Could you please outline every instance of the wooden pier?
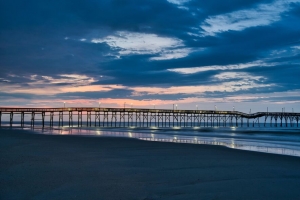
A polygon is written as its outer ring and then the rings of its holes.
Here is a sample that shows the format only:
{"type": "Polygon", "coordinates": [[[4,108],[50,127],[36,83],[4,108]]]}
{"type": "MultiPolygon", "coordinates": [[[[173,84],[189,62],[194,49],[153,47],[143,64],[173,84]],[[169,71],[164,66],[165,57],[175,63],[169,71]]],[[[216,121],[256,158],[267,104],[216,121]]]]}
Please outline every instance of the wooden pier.
{"type": "Polygon", "coordinates": [[[243,127],[265,126],[268,122],[270,126],[279,127],[299,127],[300,113],[288,112],[260,112],[249,114],[236,111],[205,110],[150,109],[130,108],[108,108],[86,107],[52,108],[12,108],[0,107],[0,126],[3,126],[3,122],[8,122],[9,126],[17,125],[24,127],[26,122],[30,122],[30,126],[34,127],[37,121],[39,121],[42,127],[52,127],[56,125],[61,126],[80,127],[84,126],[111,127],[154,127],[224,127],[228,126],[235,127],[243,127]],[[6,116],[7,121],[2,120],[6,116]],[[14,116],[19,116],[17,120],[14,116]]]}

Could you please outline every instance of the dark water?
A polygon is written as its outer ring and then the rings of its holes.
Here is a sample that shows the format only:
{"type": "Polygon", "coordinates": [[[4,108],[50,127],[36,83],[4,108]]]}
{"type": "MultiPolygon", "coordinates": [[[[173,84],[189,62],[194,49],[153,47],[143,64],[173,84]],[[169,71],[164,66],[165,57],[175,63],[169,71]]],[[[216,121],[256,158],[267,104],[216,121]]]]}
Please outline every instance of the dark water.
{"type": "MultiPolygon", "coordinates": [[[[295,127],[272,127],[268,123],[265,128],[263,124],[259,124],[255,127],[172,127],[164,128],[158,127],[137,127],[133,126],[128,128],[100,127],[71,127],[67,126],[61,127],[55,126],[52,128],[48,127],[42,128],[40,124],[36,124],[34,131],[38,133],[47,134],[76,135],[82,135],[100,137],[120,137],[135,138],[143,140],[162,142],[187,143],[198,144],[205,144],[225,146],[231,148],[253,151],[294,156],[300,156],[300,128],[295,127]]],[[[27,124],[24,129],[32,129],[27,124]]],[[[8,124],[3,124],[4,126],[8,126],[8,124]]],[[[18,128],[17,125],[12,128],[18,128]]]]}

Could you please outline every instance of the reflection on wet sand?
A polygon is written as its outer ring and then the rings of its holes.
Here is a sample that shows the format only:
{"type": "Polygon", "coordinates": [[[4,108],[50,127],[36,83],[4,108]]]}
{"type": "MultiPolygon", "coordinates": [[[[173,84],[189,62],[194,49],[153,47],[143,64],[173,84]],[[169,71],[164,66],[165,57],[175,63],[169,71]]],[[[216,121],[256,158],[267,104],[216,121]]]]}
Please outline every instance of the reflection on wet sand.
{"type": "Polygon", "coordinates": [[[300,156],[300,148],[293,146],[286,145],[282,144],[278,144],[270,142],[254,140],[248,139],[225,138],[210,136],[212,137],[204,136],[194,136],[174,134],[164,134],[152,132],[144,133],[121,131],[95,130],[91,129],[73,129],[65,128],[63,129],[54,129],[44,130],[43,133],[46,134],[74,135],[102,136],[107,137],[117,137],[134,138],[147,141],[163,142],[182,143],[196,144],[217,145],[223,146],[236,149],[252,151],[268,153],[295,156],[300,156]]]}

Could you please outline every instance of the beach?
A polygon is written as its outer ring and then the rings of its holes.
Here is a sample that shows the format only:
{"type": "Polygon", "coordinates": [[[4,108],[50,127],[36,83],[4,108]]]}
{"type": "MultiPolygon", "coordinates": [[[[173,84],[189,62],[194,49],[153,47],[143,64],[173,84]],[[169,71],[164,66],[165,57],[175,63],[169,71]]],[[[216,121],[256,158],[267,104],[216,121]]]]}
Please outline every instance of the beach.
{"type": "Polygon", "coordinates": [[[52,135],[34,134],[29,131],[8,129],[0,129],[0,199],[110,199],[114,200],[125,199],[136,200],[175,199],[300,199],[300,158],[298,157],[262,153],[231,149],[219,146],[169,143],[142,141],[136,139],[101,137],[52,135]]]}

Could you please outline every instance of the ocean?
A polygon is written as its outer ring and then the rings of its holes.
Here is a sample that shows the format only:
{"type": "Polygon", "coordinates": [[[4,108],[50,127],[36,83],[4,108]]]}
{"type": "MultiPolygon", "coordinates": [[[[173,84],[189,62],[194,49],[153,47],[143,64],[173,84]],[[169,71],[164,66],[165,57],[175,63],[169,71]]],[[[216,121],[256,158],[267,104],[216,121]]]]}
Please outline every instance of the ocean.
{"type": "MultiPolygon", "coordinates": [[[[256,124],[255,127],[172,127],[140,127],[136,126],[126,127],[90,127],[86,126],[80,127],[58,126],[56,121],[53,127],[47,126],[42,128],[41,123],[36,123],[33,129],[27,122],[23,128],[18,125],[13,125],[12,128],[19,129],[31,130],[38,134],[63,135],[77,135],[93,137],[116,137],[133,138],[141,140],[160,142],[187,143],[198,145],[217,145],[235,149],[260,152],[293,156],[300,156],[300,128],[295,126],[281,127],[274,127],[274,124],[256,124]]],[[[8,123],[2,123],[2,128],[10,128],[8,123]]]]}

